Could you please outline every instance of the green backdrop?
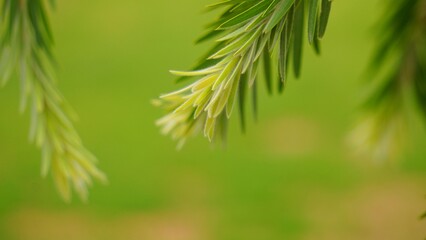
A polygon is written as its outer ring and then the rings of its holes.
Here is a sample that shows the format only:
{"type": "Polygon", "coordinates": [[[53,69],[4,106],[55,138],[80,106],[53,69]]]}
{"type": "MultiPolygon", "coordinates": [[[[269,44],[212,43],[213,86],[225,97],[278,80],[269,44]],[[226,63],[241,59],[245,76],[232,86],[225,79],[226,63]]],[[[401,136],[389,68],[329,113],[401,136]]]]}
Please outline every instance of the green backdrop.
{"type": "Polygon", "coordinates": [[[109,176],[110,184],[106,186],[97,184],[91,189],[89,204],[83,204],[74,196],[72,204],[64,204],[56,193],[51,179],[41,179],[39,167],[40,156],[36,148],[27,142],[28,115],[18,115],[18,80],[0,90],[0,239],[13,240],[88,239],[200,240],[337,239],[421,239],[426,235],[425,224],[417,219],[426,207],[426,165],[425,130],[420,124],[407,153],[395,161],[379,163],[355,156],[347,143],[347,137],[357,117],[357,107],[361,101],[364,73],[373,49],[375,19],[380,16],[382,1],[335,1],[327,34],[323,43],[323,54],[319,58],[306,46],[301,80],[291,79],[283,95],[268,97],[262,85],[259,104],[260,108],[258,123],[250,121],[246,135],[240,134],[237,115],[231,122],[228,146],[211,146],[206,139],[199,137],[191,141],[180,151],[176,151],[174,142],[160,134],[153,122],[163,114],[149,102],[160,94],[175,89],[174,78],[168,73],[168,69],[188,69],[207,48],[207,44],[194,46],[193,42],[202,32],[203,26],[218,13],[203,13],[203,7],[211,0],[150,1],[75,0],[59,2],[51,17],[55,38],[55,52],[59,63],[58,74],[60,88],[79,114],[80,120],[76,125],[85,143],[100,159],[100,166],[109,176]]]}

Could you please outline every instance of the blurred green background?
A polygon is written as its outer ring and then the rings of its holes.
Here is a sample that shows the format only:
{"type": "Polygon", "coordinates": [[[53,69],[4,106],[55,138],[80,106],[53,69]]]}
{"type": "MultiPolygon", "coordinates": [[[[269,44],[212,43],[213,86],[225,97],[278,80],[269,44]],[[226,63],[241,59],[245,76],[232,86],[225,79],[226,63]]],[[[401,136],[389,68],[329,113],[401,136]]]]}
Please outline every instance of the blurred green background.
{"type": "Polygon", "coordinates": [[[250,122],[246,135],[240,134],[237,114],[232,120],[227,148],[211,146],[206,139],[199,137],[191,141],[180,151],[176,151],[174,142],[160,134],[153,122],[163,114],[149,103],[160,94],[177,88],[167,69],[188,69],[209,46],[194,46],[193,42],[202,32],[203,26],[219,13],[203,13],[203,7],[214,0],[147,1],[133,0],[59,1],[51,17],[56,40],[55,51],[59,64],[59,86],[80,116],[77,127],[86,144],[101,160],[100,166],[109,176],[110,184],[106,186],[97,185],[91,189],[90,202],[84,205],[75,196],[71,204],[64,204],[56,193],[51,179],[41,179],[39,171],[39,151],[27,141],[28,115],[18,115],[18,80],[0,90],[0,240],[107,240],[111,239],[178,240],[213,240],[338,239],[389,240],[423,239],[426,235],[426,223],[417,219],[426,208],[426,164],[425,131],[422,127],[410,141],[408,151],[399,160],[380,163],[354,156],[346,141],[356,119],[363,74],[374,47],[374,25],[382,10],[383,0],[335,1],[327,35],[323,44],[323,54],[319,57],[306,45],[302,79],[290,82],[282,96],[268,97],[263,85],[260,97],[260,112],[258,124],[250,122]]]}

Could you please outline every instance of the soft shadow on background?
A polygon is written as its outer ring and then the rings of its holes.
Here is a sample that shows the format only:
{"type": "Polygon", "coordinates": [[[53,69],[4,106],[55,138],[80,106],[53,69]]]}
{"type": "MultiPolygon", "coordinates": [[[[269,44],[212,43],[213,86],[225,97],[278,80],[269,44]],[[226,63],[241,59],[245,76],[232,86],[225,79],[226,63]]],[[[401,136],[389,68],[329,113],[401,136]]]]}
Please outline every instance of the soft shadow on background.
{"type": "Polygon", "coordinates": [[[167,69],[188,69],[209,46],[193,46],[194,39],[202,33],[202,29],[217,13],[202,14],[203,7],[215,0],[146,1],[75,0],[59,1],[51,19],[56,37],[55,53],[59,62],[59,86],[81,117],[77,127],[86,145],[101,159],[100,167],[109,175],[109,186],[96,185],[91,191],[89,204],[83,204],[75,196],[71,205],[64,204],[56,193],[51,179],[41,179],[39,172],[39,151],[27,142],[28,118],[18,114],[18,83],[14,81],[0,92],[0,240],[110,240],[116,239],[137,240],[214,240],[337,239],[390,240],[423,239],[426,235],[426,223],[417,219],[426,208],[426,154],[424,129],[419,130],[407,153],[400,160],[380,163],[354,156],[346,143],[348,133],[353,125],[360,100],[361,78],[372,52],[375,20],[381,11],[381,1],[335,1],[328,32],[323,43],[323,54],[318,58],[306,47],[301,80],[291,80],[282,96],[269,97],[262,91],[259,104],[260,112],[258,124],[251,122],[245,136],[240,133],[236,114],[232,124],[227,147],[210,146],[206,139],[199,137],[190,142],[180,151],[176,151],[174,142],[160,134],[153,122],[163,114],[150,104],[150,100],[162,93],[175,89],[174,79],[167,69]]]}

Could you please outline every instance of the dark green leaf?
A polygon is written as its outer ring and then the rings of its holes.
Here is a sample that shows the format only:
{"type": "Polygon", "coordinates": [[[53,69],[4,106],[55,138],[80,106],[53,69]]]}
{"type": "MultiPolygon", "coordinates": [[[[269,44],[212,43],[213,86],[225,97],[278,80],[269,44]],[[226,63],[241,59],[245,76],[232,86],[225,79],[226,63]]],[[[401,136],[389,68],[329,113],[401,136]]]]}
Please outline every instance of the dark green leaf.
{"type": "Polygon", "coordinates": [[[240,123],[242,132],[245,133],[246,129],[245,110],[246,95],[247,89],[247,84],[249,79],[247,78],[247,74],[243,74],[241,77],[239,87],[238,94],[238,98],[240,117],[240,123]]]}
{"type": "Polygon", "coordinates": [[[293,65],[295,77],[298,78],[300,75],[301,70],[302,52],[303,43],[304,27],[304,1],[306,0],[300,0],[300,3],[296,5],[294,21],[294,31],[293,52],[293,65]]]}
{"type": "Polygon", "coordinates": [[[323,38],[324,35],[326,30],[330,13],[331,9],[332,1],[328,0],[322,0],[321,13],[319,21],[319,31],[318,36],[319,38],[323,38]]]}
{"type": "Polygon", "coordinates": [[[253,116],[255,121],[257,121],[258,113],[258,104],[257,87],[257,81],[254,81],[254,83],[252,87],[252,100],[253,116]]]}
{"type": "Polygon", "coordinates": [[[285,26],[284,30],[281,32],[279,58],[278,62],[279,64],[279,75],[281,80],[280,80],[283,84],[284,86],[287,76],[288,60],[289,52],[289,48],[291,41],[292,36],[293,34],[294,8],[292,7],[289,12],[285,26]]]}
{"type": "MultiPolygon", "coordinates": [[[[314,37],[313,48],[314,46],[315,53],[319,55],[321,52],[320,39],[318,37],[314,37]]],[[[315,36],[317,36],[319,28],[320,27],[317,27],[315,32],[315,36]]]]}
{"type": "Polygon", "coordinates": [[[310,44],[313,44],[316,37],[315,33],[316,31],[317,23],[317,17],[319,6],[318,1],[320,0],[309,0],[309,6],[308,25],[308,37],[310,44]]]}
{"type": "Polygon", "coordinates": [[[272,94],[272,69],[270,56],[268,51],[264,51],[263,56],[264,72],[266,87],[269,94],[272,94]]]}

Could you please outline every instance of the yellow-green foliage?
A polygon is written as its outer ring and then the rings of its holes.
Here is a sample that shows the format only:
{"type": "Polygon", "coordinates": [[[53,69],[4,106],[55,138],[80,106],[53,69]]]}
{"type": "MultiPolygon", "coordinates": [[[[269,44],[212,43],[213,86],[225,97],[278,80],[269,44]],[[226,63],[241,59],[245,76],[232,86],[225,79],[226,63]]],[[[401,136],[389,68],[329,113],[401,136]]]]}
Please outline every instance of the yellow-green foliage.
{"type": "Polygon", "coordinates": [[[178,91],[163,95],[155,102],[167,110],[168,114],[156,122],[165,134],[169,134],[182,145],[187,139],[201,131],[211,141],[218,135],[224,137],[228,120],[231,116],[238,98],[241,117],[241,123],[244,127],[244,117],[245,93],[249,88],[252,92],[253,104],[256,112],[256,91],[259,63],[263,64],[267,88],[271,93],[273,83],[271,71],[272,63],[277,62],[278,68],[278,90],[282,92],[287,80],[288,64],[292,57],[295,75],[299,77],[301,61],[303,38],[305,27],[305,14],[307,18],[308,40],[319,53],[319,39],[323,37],[327,24],[331,6],[331,0],[264,0],[258,1],[230,0],[209,6],[210,10],[225,6],[225,11],[218,20],[211,25],[211,30],[199,41],[204,41],[212,38],[216,38],[216,44],[195,70],[186,72],[180,71],[171,71],[175,75],[185,77],[197,77],[196,81],[178,91]]]}
{"type": "Polygon", "coordinates": [[[65,100],[54,84],[54,79],[52,75],[52,67],[53,59],[51,51],[52,43],[52,36],[49,26],[45,8],[46,3],[42,0],[4,0],[0,25],[1,36],[0,45],[0,79],[3,85],[14,76],[13,72],[16,71],[21,84],[21,111],[25,110],[27,105],[29,105],[31,120],[29,137],[42,151],[41,170],[42,176],[47,176],[50,170],[57,187],[62,197],[68,202],[71,198],[71,188],[75,189],[83,201],[87,199],[87,187],[91,185],[93,177],[105,182],[107,177],[96,167],[97,159],[83,145],[72,123],[70,110],[65,100]]]}

